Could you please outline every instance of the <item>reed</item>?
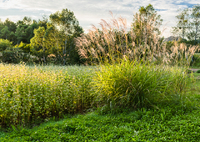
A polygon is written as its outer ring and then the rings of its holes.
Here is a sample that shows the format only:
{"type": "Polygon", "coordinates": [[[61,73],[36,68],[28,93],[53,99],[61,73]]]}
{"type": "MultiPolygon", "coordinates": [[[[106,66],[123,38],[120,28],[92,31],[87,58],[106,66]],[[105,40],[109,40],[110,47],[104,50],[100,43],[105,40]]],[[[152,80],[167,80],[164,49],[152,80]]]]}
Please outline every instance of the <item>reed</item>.
{"type": "Polygon", "coordinates": [[[93,25],[91,30],[87,34],[83,34],[76,39],[76,47],[82,59],[86,61],[86,64],[97,64],[102,63],[100,64],[111,63],[118,63],[122,59],[133,61],[140,61],[159,64],[177,65],[186,66],[190,65],[191,58],[194,54],[199,48],[198,46],[188,46],[182,43],[180,44],[174,41],[174,45],[168,48],[166,46],[166,42],[163,41],[160,35],[160,33],[155,31],[156,27],[158,29],[156,21],[154,15],[148,19],[143,19],[140,15],[136,13],[134,17],[137,22],[133,27],[140,27],[138,28],[128,28],[126,19],[121,17],[117,18],[113,17],[108,21],[102,20],[100,24],[101,29],[99,29],[93,25]]]}

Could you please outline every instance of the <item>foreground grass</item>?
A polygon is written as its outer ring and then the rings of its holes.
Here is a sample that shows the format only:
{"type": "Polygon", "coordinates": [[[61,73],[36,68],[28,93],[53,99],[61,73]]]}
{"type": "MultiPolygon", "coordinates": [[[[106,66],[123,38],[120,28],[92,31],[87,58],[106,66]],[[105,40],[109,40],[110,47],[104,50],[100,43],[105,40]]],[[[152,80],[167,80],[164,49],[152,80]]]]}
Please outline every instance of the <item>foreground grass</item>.
{"type": "Polygon", "coordinates": [[[141,64],[137,62],[123,61],[119,64],[100,66],[102,67],[79,67],[75,66],[67,67],[51,66],[43,67],[39,66],[32,67],[28,67],[24,65],[8,65],[0,64],[0,127],[9,127],[12,125],[29,126],[33,126],[50,119],[54,117],[63,119],[64,115],[70,114],[85,113],[89,109],[95,110],[97,108],[103,107],[104,113],[112,112],[120,108],[144,108],[154,107],[162,102],[167,103],[170,101],[181,102],[184,91],[186,90],[189,79],[187,74],[183,68],[151,65],[147,64],[141,64]]]}
{"type": "MultiPolygon", "coordinates": [[[[8,142],[39,141],[49,142],[50,141],[63,141],[61,142],[70,141],[199,141],[200,139],[200,120],[199,103],[200,99],[199,95],[200,81],[198,80],[199,74],[193,74],[197,80],[189,84],[190,89],[186,91],[185,98],[181,102],[157,104],[155,108],[130,110],[130,109],[109,108],[107,103],[104,107],[100,107],[95,111],[82,115],[74,115],[76,116],[69,115],[64,117],[66,118],[59,121],[55,121],[54,118],[48,119],[44,119],[45,122],[38,126],[34,124],[32,130],[19,124],[15,126],[11,125],[11,127],[5,129],[1,128],[0,133],[0,142],[8,142]]],[[[54,73],[59,73],[61,69],[66,70],[61,67],[56,68],[48,67],[38,69],[30,69],[38,73],[42,72],[46,75],[44,71],[48,71],[52,70],[51,75],[54,73]]],[[[72,76],[75,74],[79,75],[85,72],[91,75],[92,72],[87,69],[86,70],[74,67],[76,68],[70,68],[68,75],[72,76]]],[[[81,83],[78,79],[79,84],[70,90],[76,89],[80,89],[81,83]]],[[[104,74],[111,79],[113,71],[104,74]]],[[[118,67],[114,70],[117,74],[118,67]]],[[[126,75],[122,68],[121,70],[124,75],[126,75]]],[[[72,80],[73,85],[77,81],[72,80]]],[[[45,83],[40,83],[45,87],[46,87],[45,83]]],[[[115,75],[113,79],[117,79],[115,75]]],[[[75,106],[77,104],[72,102],[75,106]]],[[[153,76],[155,81],[156,78],[153,76]]]]}
{"type": "Polygon", "coordinates": [[[57,142],[78,141],[82,142],[83,141],[196,141],[200,140],[200,114],[199,110],[190,110],[179,107],[174,108],[170,107],[166,107],[159,110],[146,110],[144,109],[127,113],[123,113],[115,115],[110,114],[104,115],[100,115],[96,112],[89,113],[85,115],[79,115],[56,122],[54,121],[46,123],[34,128],[35,129],[14,128],[7,133],[3,132],[0,133],[0,142],[19,142],[32,141],[57,142]]]}
{"type": "Polygon", "coordinates": [[[38,67],[28,67],[24,65],[6,65],[0,64],[0,126],[6,127],[11,124],[18,125],[18,124],[26,126],[30,124],[34,124],[40,121],[42,122],[46,119],[53,117],[62,117],[64,114],[75,113],[85,110],[91,106],[90,98],[89,94],[90,88],[89,84],[90,84],[93,72],[87,67],[76,67],[78,66],[64,68],[56,66],[38,67]]]}

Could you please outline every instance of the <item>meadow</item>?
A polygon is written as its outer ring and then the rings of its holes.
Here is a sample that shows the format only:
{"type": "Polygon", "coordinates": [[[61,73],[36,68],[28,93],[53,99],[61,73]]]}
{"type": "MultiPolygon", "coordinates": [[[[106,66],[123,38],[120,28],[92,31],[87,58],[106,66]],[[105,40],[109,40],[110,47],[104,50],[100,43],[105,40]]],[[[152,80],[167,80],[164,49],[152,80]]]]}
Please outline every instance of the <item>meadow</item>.
{"type": "Polygon", "coordinates": [[[62,118],[62,115],[86,111],[87,109],[91,109],[102,106],[112,110],[116,107],[125,108],[136,108],[154,106],[155,103],[168,101],[176,99],[179,100],[182,98],[182,94],[187,87],[188,78],[186,73],[182,68],[172,67],[144,65],[139,63],[131,62],[124,62],[120,64],[96,67],[68,67],[64,68],[58,67],[29,67],[22,65],[0,65],[1,71],[1,115],[1,126],[5,126],[12,124],[16,125],[20,124],[25,126],[38,120],[42,120],[54,117],[62,118]]]}
{"type": "Polygon", "coordinates": [[[200,121],[199,106],[199,82],[198,78],[200,75],[197,73],[188,74],[184,68],[164,66],[139,64],[134,62],[122,62],[121,64],[105,66],[70,66],[66,67],[56,66],[38,66],[10,65],[0,64],[1,76],[0,98],[1,110],[0,115],[1,119],[0,141],[96,141],[166,141],[170,140],[175,141],[195,141],[199,140],[200,121]]]}
{"type": "Polygon", "coordinates": [[[28,66],[24,64],[13,65],[11,64],[0,64],[0,123],[1,127],[0,136],[0,141],[97,141],[200,141],[198,132],[200,128],[199,99],[199,75],[188,70],[192,58],[194,54],[199,48],[198,46],[189,46],[185,44],[174,41],[172,45],[168,46],[166,42],[162,42],[160,36],[154,31],[156,27],[155,17],[146,20],[136,14],[135,16],[137,28],[127,32],[126,20],[121,17],[117,19],[113,18],[109,23],[103,20],[101,24],[102,32],[95,27],[86,34],[83,34],[76,39],[76,47],[82,60],[84,60],[85,66],[28,66]],[[145,33],[144,27],[143,23],[145,23],[145,33]]]}

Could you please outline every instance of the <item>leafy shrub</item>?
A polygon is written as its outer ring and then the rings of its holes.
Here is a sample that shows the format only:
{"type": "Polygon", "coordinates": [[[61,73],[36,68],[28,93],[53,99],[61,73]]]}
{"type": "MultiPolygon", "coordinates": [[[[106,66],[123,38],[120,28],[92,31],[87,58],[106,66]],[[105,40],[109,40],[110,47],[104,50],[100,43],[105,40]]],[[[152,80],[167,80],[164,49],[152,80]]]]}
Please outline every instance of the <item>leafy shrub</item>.
{"type": "Polygon", "coordinates": [[[11,42],[8,40],[0,39],[0,52],[6,50],[6,48],[12,47],[12,42],[11,42]]]}
{"type": "Polygon", "coordinates": [[[197,70],[197,73],[200,73],[200,70],[197,70]]]}
{"type": "Polygon", "coordinates": [[[9,48],[5,50],[2,53],[1,59],[3,63],[12,63],[16,64],[22,62],[24,62],[28,64],[31,63],[38,63],[38,59],[39,60],[37,57],[33,56],[28,53],[24,53],[21,49],[17,48],[9,48]]]}
{"type": "Polygon", "coordinates": [[[193,56],[191,64],[191,66],[200,67],[200,53],[195,53],[193,56]]]}
{"type": "Polygon", "coordinates": [[[20,49],[25,53],[30,53],[30,48],[31,48],[30,44],[26,44],[22,42],[20,44],[15,46],[15,48],[19,48],[20,49]]]}
{"type": "Polygon", "coordinates": [[[2,62],[7,63],[19,63],[18,57],[18,53],[15,51],[9,50],[5,50],[4,52],[3,50],[2,62]]]}

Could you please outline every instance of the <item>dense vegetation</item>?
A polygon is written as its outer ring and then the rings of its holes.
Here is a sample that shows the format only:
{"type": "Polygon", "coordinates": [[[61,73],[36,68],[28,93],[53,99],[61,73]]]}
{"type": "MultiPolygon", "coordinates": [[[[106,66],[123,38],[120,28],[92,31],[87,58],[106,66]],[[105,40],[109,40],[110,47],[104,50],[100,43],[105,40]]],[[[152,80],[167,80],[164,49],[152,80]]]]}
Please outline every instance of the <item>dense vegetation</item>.
{"type": "Polygon", "coordinates": [[[102,67],[102,68],[95,71],[95,68],[79,67],[68,67],[67,69],[52,67],[38,68],[40,67],[26,67],[22,65],[0,65],[1,72],[0,79],[0,91],[1,89],[0,96],[0,122],[1,126],[19,125],[17,124],[24,125],[24,126],[36,123],[52,117],[61,118],[66,114],[73,114],[79,112],[84,112],[88,109],[95,109],[103,106],[104,108],[112,111],[118,107],[121,108],[133,108],[150,107],[154,106],[158,103],[176,99],[178,102],[182,98],[182,94],[187,88],[186,84],[187,82],[187,75],[182,68],[167,68],[156,66],[142,65],[134,63],[128,63],[126,62],[119,65],[109,66],[102,67]]]}
{"type": "MultiPolygon", "coordinates": [[[[173,140],[186,141],[188,140],[195,141],[199,140],[199,121],[200,117],[199,112],[199,81],[192,80],[188,83],[187,78],[188,75],[181,72],[182,69],[172,68],[164,68],[152,66],[145,66],[139,65],[134,69],[128,68],[127,72],[118,66],[111,68],[105,68],[108,70],[102,73],[102,78],[98,78],[95,73],[101,75],[101,71],[96,68],[81,67],[67,67],[69,68],[51,66],[43,67],[26,67],[22,65],[1,65],[1,70],[4,69],[7,73],[12,71],[13,73],[7,76],[0,76],[8,84],[1,84],[1,89],[5,95],[1,97],[1,124],[7,124],[7,128],[1,129],[0,136],[0,141],[83,141],[88,140],[101,141],[162,141],[173,140]],[[128,98],[133,97],[135,93],[127,94],[132,91],[127,83],[133,83],[135,89],[142,90],[138,97],[143,97],[143,107],[136,103],[136,99],[139,103],[137,95],[132,104],[128,98]],[[101,94],[99,91],[107,91],[104,89],[110,90],[108,95],[101,94]],[[78,112],[81,113],[88,113],[83,115],[71,115],[78,112]],[[20,74],[16,74],[20,69],[24,72],[20,74]],[[21,79],[17,81],[14,76],[21,79]],[[64,82],[67,77],[69,81],[64,82]],[[181,83],[185,80],[187,84],[181,83]],[[151,70],[144,70],[149,67],[151,70]],[[123,86],[123,88],[120,87],[120,82],[123,86]],[[85,72],[81,76],[80,72],[85,72]],[[61,78],[64,74],[66,78],[61,78]],[[41,122],[46,122],[39,126],[41,122]],[[100,86],[102,89],[97,91],[100,86]],[[132,76],[123,76],[132,74],[132,76]],[[28,127],[34,127],[30,130],[28,127]],[[122,73],[118,71],[122,69],[122,73]],[[152,86],[148,84],[152,82],[152,86]],[[59,119],[61,121],[54,122],[59,119]],[[122,89],[128,89],[123,91],[122,89]]],[[[198,79],[199,75],[194,73],[194,77],[198,79]]]]}
{"type": "Polygon", "coordinates": [[[0,20],[0,39],[1,37],[0,46],[0,50],[1,54],[2,62],[7,63],[18,63],[22,62],[31,63],[40,63],[47,64],[45,63],[62,64],[64,65],[69,64],[80,64],[79,55],[75,49],[74,38],[78,37],[82,32],[83,34],[83,29],[79,25],[79,23],[75,16],[73,12],[67,9],[63,9],[61,12],[59,11],[50,15],[48,19],[44,17],[44,19],[37,21],[30,18],[26,17],[25,16],[23,20],[19,20],[16,24],[8,19],[2,23],[0,20]]]}
{"type": "MultiPolygon", "coordinates": [[[[197,64],[197,53],[199,46],[177,42],[164,42],[160,35],[159,27],[163,21],[151,5],[146,7],[141,7],[138,13],[134,14],[134,21],[131,29],[127,28],[126,19],[121,17],[117,18],[112,17],[110,21],[102,20],[100,30],[94,26],[87,34],[84,34],[72,12],[66,9],[60,12],[50,15],[50,22],[35,22],[35,24],[44,24],[44,26],[39,26],[34,31],[34,36],[30,39],[30,43],[22,42],[14,47],[12,42],[7,39],[10,35],[5,34],[6,40],[1,38],[0,43],[1,59],[4,63],[0,64],[0,141],[113,141],[165,141],[172,140],[178,141],[199,140],[199,134],[195,131],[199,131],[199,95],[192,92],[198,91],[198,87],[195,87],[195,80],[198,86],[198,74],[193,75],[192,71],[188,70],[190,65],[192,60],[196,58],[196,62],[192,62],[193,67],[197,64]],[[50,63],[66,65],[71,64],[73,60],[77,63],[80,62],[90,66],[28,66],[22,63],[17,65],[9,64],[5,63],[18,63],[21,61],[28,63],[42,62],[44,64],[50,63]],[[49,122],[42,125],[38,127],[42,122],[49,122]],[[78,113],[86,115],[77,115],[78,113]],[[62,120],[57,122],[54,120],[62,120]]],[[[25,18],[24,21],[32,21],[25,18]]],[[[14,40],[15,31],[12,35],[14,40]]],[[[2,34],[7,28],[3,29],[2,34]]]]}
{"type": "MultiPolygon", "coordinates": [[[[32,64],[35,63],[68,65],[77,64],[88,64],[86,59],[81,58],[76,47],[76,38],[77,38],[84,34],[86,36],[92,36],[89,34],[85,33],[80,25],[73,12],[67,9],[63,9],[62,11],[58,11],[52,14],[48,17],[45,17],[41,20],[34,20],[28,17],[24,17],[24,19],[19,21],[15,23],[8,19],[4,21],[5,22],[0,21],[0,60],[5,63],[17,63],[24,62],[28,64],[32,64]]],[[[157,14],[157,12],[152,5],[149,5],[145,7],[140,7],[139,12],[135,14],[133,20],[132,27],[130,31],[127,26],[126,29],[122,29],[116,24],[114,28],[116,29],[116,44],[122,45],[125,40],[129,40],[134,41],[137,46],[144,45],[146,42],[149,46],[153,40],[153,33],[160,35],[159,26],[161,26],[162,22],[161,16],[157,14]],[[125,31],[127,34],[127,39],[123,35],[125,31]],[[151,24],[147,24],[149,20],[152,20],[151,24]],[[123,41],[121,37],[118,37],[122,35],[123,41]],[[153,28],[149,28],[153,25],[153,28]],[[134,35],[131,33],[134,32],[134,35]]],[[[200,42],[198,40],[199,30],[199,13],[200,9],[198,5],[196,5],[191,9],[183,9],[177,17],[178,21],[177,26],[173,28],[173,32],[177,37],[174,39],[179,39],[180,42],[183,42],[189,45],[196,45],[200,42]],[[184,14],[185,11],[188,14],[184,14]]],[[[105,51],[109,45],[104,45],[105,39],[99,44],[105,51]]],[[[166,43],[169,49],[174,43],[172,40],[166,43]]],[[[164,45],[164,38],[159,36],[159,43],[164,45]]],[[[100,38],[105,31],[98,29],[99,35],[101,35],[97,38],[100,38]]],[[[115,32],[110,29],[106,29],[110,32],[115,32]]],[[[105,24],[101,23],[101,26],[106,26],[105,24]]],[[[98,44],[92,43],[94,45],[98,46],[98,44]]],[[[124,52],[123,50],[118,52],[124,52]]]]}

